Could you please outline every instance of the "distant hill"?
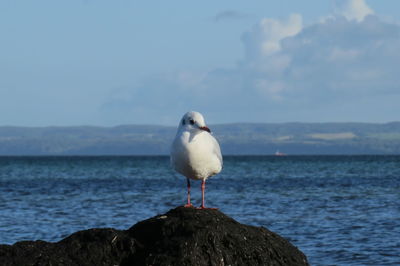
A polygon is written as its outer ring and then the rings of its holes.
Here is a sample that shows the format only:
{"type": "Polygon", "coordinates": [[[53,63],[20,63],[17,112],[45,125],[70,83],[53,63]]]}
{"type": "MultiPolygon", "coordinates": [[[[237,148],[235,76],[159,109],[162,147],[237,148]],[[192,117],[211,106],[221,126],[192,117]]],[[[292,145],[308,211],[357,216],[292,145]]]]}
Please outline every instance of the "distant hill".
{"type": "MultiPolygon", "coordinates": [[[[279,124],[265,123],[243,123],[211,125],[214,134],[219,140],[223,154],[242,155],[248,154],[261,155],[272,155],[278,150],[290,155],[303,154],[400,154],[400,121],[382,124],[364,123],[283,123],[279,124]]],[[[0,155],[164,155],[169,153],[170,146],[176,132],[176,128],[167,126],[125,125],[126,126],[106,127],[80,126],[74,127],[0,127],[0,155]]]]}

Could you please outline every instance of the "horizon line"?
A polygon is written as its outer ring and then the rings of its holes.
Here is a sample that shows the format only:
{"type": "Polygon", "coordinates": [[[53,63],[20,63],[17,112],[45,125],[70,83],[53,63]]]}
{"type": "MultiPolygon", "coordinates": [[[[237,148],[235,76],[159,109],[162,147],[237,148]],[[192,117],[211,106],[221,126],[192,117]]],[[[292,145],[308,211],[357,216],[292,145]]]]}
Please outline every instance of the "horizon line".
{"type": "MultiPolygon", "coordinates": [[[[343,122],[345,121],[315,122],[303,122],[299,121],[283,122],[238,122],[216,123],[212,123],[208,125],[216,126],[229,125],[246,124],[250,125],[259,124],[281,125],[286,124],[367,124],[382,125],[396,123],[400,123],[400,120],[396,121],[378,122],[369,122],[351,121],[343,122]]],[[[156,124],[142,124],[138,123],[138,124],[133,123],[131,124],[105,125],[92,125],[88,124],[74,125],[44,125],[40,126],[22,125],[0,125],[0,128],[62,128],[81,127],[104,128],[112,128],[130,126],[140,126],[155,127],[153,126],[162,127],[176,127],[176,125],[156,124]]]]}

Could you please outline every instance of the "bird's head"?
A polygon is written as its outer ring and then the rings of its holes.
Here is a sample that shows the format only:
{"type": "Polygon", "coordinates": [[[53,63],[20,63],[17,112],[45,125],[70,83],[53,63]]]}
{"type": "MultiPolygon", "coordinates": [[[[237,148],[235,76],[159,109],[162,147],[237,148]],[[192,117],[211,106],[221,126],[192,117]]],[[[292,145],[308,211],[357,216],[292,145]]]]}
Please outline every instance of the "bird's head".
{"type": "Polygon", "coordinates": [[[185,114],[182,118],[180,122],[180,129],[193,130],[199,130],[206,131],[210,133],[211,133],[210,129],[206,126],[203,116],[199,112],[191,111],[185,114]]]}

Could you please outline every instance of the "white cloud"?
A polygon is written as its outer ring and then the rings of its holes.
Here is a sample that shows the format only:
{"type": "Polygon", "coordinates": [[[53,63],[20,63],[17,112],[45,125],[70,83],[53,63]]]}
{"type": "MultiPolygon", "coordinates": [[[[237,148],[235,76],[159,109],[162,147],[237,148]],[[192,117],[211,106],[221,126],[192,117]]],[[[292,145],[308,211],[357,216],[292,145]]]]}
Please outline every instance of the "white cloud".
{"type": "Polygon", "coordinates": [[[268,18],[262,19],[259,24],[255,25],[252,30],[248,32],[243,36],[243,40],[247,48],[246,51],[248,57],[252,58],[260,56],[267,56],[272,54],[281,50],[281,40],[287,37],[295,35],[301,31],[302,27],[302,16],[298,14],[292,14],[286,21],[268,18]]]}
{"type": "Polygon", "coordinates": [[[282,98],[280,93],[285,89],[285,85],[284,82],[278,81],[274,81],[263,79],[256,79],[255,81],[255,85],[254,85],[256,89],[260,94],[277,101],[281,100],[282,98]]]}
{"type": "Polygon", "coordinates": [[[335,3],[335,12],[337,15],[341,15],[345,17],[349,20],[355,20],[359,22],[360,22],[368,15],[374,14],[374,12],[365,2],[365,0],[336,0],[335,3]]]}
{"type": "Polygon", "coordinates": [[[329,57],[329,61],[335,62],[336,61],[348,61],[355,60],[360,54],[361,56],[361,51],[353,48],[354,49],[345,49],[338,47],[333,47],[333,48],[329,57]]]}
{"type": "Polygon", "coordinates": [[[382,22],[363,1],[350,0],[341,4],[341,14],[307,26],[303,26],[301,15],[292,15],[282,20],[267,18],[262,20],[242,36],[245,52],[245,56],[236,67],[229,69],[217,69],[206,74],[199,75],[183,72],[169,78],[152,79],[143,84],[141,92],[137,94],[137,88],[132,89],[132,97],[121,106],[129,106],[131,114],[137,114],[148,108],[149,112],[167,109],[177,116],[189,109],[205,110],[217,120],[229,122],[240,121],[369,121],[368,119],[394,120],[394,101],[400,101],[400,76],[397,71],[400,60],[400,25],[382,22]],[[373,110],[371,103],[386,106],[385,101],[391,101],[390,107],[373,110]]]}

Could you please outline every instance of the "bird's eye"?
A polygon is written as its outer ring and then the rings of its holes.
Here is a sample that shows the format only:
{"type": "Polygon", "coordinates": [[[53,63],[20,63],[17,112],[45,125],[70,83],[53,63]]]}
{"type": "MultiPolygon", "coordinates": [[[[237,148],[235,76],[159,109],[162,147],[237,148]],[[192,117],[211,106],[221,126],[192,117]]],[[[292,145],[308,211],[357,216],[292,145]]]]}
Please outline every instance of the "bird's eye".
{"type": "Polygon", "coordinates": [[[195,125],[193,124],[195,123],[193,119],[190,119],[189,121],[191,125],[195,125]]]}

